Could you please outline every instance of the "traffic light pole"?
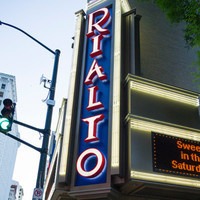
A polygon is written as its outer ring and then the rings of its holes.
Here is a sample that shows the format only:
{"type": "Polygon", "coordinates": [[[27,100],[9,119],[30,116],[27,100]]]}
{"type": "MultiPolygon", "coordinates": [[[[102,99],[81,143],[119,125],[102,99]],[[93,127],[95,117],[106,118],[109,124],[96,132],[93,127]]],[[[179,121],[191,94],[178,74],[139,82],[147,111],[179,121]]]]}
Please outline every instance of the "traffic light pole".
{"type": "MultiPolygon", "coordinates": [[[[44,129],[38,129],[34,127],[15,120],[13,122],[26,127],[40,132],[43,133],[43,137],[42,146],[41,148],[38,148],[20,139],[13,138],[10,133],[8,136],[12,137],[12,138],[17,140],[40,152],[40,158],[38,171],[36,183],[36,189],[40,189],[43,190],[46,168],[47,155],[48,151],[49,140],[51,129],[51,125],[53,110],[55,103],[54,99],[56,86],[57,78],[58,67],[60,52],[58,49],[54,51],[52,50],[36,39],[21,29],[17,27],[7,23],[0,21],[0,25],[5,25],[15,29],[21,32],[30,38],[43,47],[50,52],[54,54],[55,58],[54,63],[52,78],[49,90],[49,98],[47,101],[47,109],[45,125],[44,129]]],[[[37,199],[38,200],[42,200],[42,198],[43,194],[36,198],[35,199],[33,194],[33,200],[37,199]]]]}
{"type": "Polygon", "coordinates": [[[46,167],[47,154],[48,150],[49,138],[51,129],[51,125],[53,110],[53,108],[55,104],[54,98],[55,94],[55,87],[56,89],[57,76],[58,66],[60,51],[58,50],[55,51],[55,56],[54,67],[52,76],[51,85],[49,91],[49,98],[47,101],[47,111],[45,124],[43,141],[42,146],[42,150],[40,158],[38,173],[36,185],[36,188],[43,188],[45,175],[46,167]]]}

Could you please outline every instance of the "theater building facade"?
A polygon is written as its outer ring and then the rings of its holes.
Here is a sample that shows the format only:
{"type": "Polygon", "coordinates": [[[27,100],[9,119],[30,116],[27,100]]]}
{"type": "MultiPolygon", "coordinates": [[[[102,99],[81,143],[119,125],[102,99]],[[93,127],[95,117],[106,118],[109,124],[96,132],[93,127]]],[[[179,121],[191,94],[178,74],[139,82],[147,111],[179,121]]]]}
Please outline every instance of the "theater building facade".
{"type": "Polygon", "coordinates": [[[134,0],[95,0],[87,2],[87,9],[85,13],[82,9],[76,13],[76,22],[74,38],[71,77],[68,99],[64,99],[60,111],[56,133],[56,144],[47,175],[44,194],[46,200],[83,199],[143,200],[168,199],[194,200],[199,198],[200,188],[200,136],[198,83],[194,81],[193,73],[196,69],[195,64],[196,55],[195,50],[185,48],[182,30],[182,25],[171,25],[167,20],[164,15],[155,5],[134,0]]]}

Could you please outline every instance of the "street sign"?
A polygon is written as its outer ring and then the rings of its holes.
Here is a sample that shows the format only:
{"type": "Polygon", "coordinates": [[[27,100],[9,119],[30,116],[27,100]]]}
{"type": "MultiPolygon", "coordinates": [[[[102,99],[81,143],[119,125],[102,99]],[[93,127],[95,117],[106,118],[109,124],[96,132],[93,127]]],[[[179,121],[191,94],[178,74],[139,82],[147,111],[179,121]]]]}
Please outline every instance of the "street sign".
{"type": "Polygon", "coordinates": [[[43,189],[39,188],[35,188],[33,194],[33,199],[36,200],[42,200],[43,193],[43,189]]]}

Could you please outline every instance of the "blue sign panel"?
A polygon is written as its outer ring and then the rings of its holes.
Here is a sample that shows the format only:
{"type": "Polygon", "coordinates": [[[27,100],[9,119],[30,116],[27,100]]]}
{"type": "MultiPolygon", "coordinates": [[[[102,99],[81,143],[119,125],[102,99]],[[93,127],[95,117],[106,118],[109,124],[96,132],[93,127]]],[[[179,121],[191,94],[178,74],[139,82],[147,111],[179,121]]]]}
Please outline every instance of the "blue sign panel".
{"type": "Polygon", "coordinates": [[[76,186],[79,186],[95,184],[106,183],[107,178],[108,158],[108,147],[109,127],[110,97],[111,64],[112,28],[112,6],[99,8],[98,9],[87,15],[87,26],[86,37],[87,37],[86,54],[83,87],[80,122],[79,137],[79,145],[78,154],[76,162],[76,178],[75,182],[76,186]]]}

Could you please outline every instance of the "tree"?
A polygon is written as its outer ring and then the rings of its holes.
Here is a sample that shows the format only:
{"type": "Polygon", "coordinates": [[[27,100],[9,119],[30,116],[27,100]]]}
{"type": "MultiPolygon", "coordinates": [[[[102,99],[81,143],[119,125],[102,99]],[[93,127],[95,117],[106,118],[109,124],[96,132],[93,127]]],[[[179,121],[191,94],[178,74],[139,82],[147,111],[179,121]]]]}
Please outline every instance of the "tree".
{"type": "MultiPolygon", "coordinates": [[[[142,0],[144,1],[148,1],[152,2],[152,1],[164,12],[171,23],[177,23],[184,22],[185,24],[184,35],[186,43],[189,47],[195,48],[199,49],[200,45],[200,0],[142,0]]],[[[200,67],[200,50],[197,51],[198,59],[198,64],[200,67]]]]}

